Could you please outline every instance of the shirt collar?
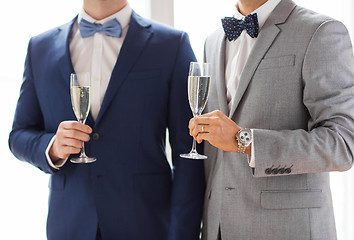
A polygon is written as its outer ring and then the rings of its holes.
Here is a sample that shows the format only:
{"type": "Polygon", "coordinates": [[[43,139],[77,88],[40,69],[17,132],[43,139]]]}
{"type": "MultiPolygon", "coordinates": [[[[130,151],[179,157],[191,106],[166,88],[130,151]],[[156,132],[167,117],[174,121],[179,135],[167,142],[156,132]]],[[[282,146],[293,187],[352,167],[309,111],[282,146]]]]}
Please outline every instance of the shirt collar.
{"type": "Polygon", "coordinates": [[[128,3],[126,6],[119,11],[101,20],[97,20],[88,15],[84,10],[83,8],[78,17],[78,22],[80,22],[82,18],[83,19],[92,23],[103,24],[106,22],[115,18],[118,20],[121,25],[122,29],[123,29],[129,24],[132,12],[132,9],[128,3]]]}
{"type": "MultiPolygon", "coordinates": [[[[280,2],[282,0],[268,0],[268,1],[264,3],[264,4],[250,14],[258,13],[257,14],[259,26],[259,28],[260,30],[270,15],[271,13],[280,2]]],[[[238,19],[243,19],[245,16],[240,13],[236,3],[236,9],[234,17],[238,19]]]]}

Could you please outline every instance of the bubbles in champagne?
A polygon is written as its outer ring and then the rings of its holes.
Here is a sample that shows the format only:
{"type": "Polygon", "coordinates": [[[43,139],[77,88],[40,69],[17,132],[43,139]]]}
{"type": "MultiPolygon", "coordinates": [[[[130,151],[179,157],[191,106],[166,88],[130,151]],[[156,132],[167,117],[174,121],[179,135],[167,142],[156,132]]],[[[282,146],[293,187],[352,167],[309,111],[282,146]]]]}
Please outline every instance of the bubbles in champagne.
{"type": "Polygon", "coordinates": [[[207,102],[209,92],[210,80],[211,76],[189,76],[188,83],[188,97],[190,106],[194,116],[200,115],[204,109],[207,102]]]}
{"type": "Polygon", "coordinates": [[[78,121],[83,123],[85,122],[89,112],[90,106],[90,87],[88,86],[72,86],[71,89],[71,96],[72,106],[75,114],[78,121]]]}

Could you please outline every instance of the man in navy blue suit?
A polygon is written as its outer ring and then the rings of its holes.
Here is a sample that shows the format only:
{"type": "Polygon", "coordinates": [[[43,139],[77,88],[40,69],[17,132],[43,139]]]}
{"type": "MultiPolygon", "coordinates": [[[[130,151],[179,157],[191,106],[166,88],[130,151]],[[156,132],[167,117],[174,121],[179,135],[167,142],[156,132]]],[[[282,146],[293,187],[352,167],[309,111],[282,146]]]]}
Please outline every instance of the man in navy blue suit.
{"type": "Polygon", "coordinates": [[[187,78],[189,62],[195,60],[187,34],[143,18],[136,14],[125,0],[83,0],[83,11],[70,22],[32,38],[29,43],[22,86],[9,139],[10,149],[17,158],[33,165],[51,175],[47,232],[48,240],[76,239],[133,240],[199,239],[199,235],[204,193],[204,173],[202,161],[181,159],[178,155],[190,149],[192,140],[188,134],[188,124],[191,114],[187,99],[187,78]],[[71,106],[70,95],[70,74],[74,72],[90,72],[92,80],[92,93],[90,113],[85,125],[77,122],[71,106]],[[97,157],[97,161],[89,164],[76,164],[69,161],[72,156],[80,152],[81,141],[85,141],[86,155],[97,157]],[[166,158],[165,149],[165,139],[166,127],[169,131],[169,140],[172,150],[172,171],[166,158]]]}

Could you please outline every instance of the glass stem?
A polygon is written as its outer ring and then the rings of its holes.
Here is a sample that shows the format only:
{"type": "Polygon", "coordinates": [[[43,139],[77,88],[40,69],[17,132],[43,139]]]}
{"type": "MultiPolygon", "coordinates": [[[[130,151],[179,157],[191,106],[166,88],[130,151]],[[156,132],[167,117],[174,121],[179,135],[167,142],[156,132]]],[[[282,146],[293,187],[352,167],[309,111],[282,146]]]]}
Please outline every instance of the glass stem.
{"type": "Polygon", "coordinates": [[[196,141],[193,137],[193,141],[191,153],[197,153],[196,146],[196,141]]]}
{"type": "MultiPolygon", "coordinates": [[[[82,141],[82,144],[80,157],[86,157],[85,150],[84,141],[82,141]]],[[[85,124],[86,119],[84,120],[79,120],[80,123],[85,124]]]]}
{"type": "MultiPolygon", "coordinates": [[[[196,145],[196,141],[193,137],[193,141],[191,153],[199,154],[197,152],[196,145]]],[[[201,114],[196,113],[193,112],[193,117],[197,117],[201,114]]]]}
{"type": "Polygon", "coordinates": [[[82,145],[80,157],[85,157],[86,156],[85,152],[84,141],[82,141],[82,145]]]}

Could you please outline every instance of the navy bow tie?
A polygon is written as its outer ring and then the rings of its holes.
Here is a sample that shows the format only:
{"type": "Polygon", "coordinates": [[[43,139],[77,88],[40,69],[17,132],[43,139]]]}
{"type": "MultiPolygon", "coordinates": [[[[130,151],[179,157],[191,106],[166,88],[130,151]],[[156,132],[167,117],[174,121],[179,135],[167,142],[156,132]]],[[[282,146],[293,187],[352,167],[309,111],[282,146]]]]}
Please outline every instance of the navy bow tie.
{"type": "Polygon", "coordinates": [[[79,24],[79,28],[81,36],[84,38],[94,35],[97,32],[103,31],[106,35],[114,37],[121,37],[122,32],[122,28],[120,22],[115,18],[103,24],[96,24],[89,22],[82,18],[79,24]]]}
{"type": "Polygon", "coordinates": [[[258,36],[259,28],[257,13],[253,13],[255,14],[250,14],[245,17],[244,20],[239,20],[233,17],[226,17],[222,19],[222,23],[226,36],[227,37],[229,41],[231,41],[238,38],[242,31],[245,29],[250,36],[250,37],[255,38],[258,36]]]}

